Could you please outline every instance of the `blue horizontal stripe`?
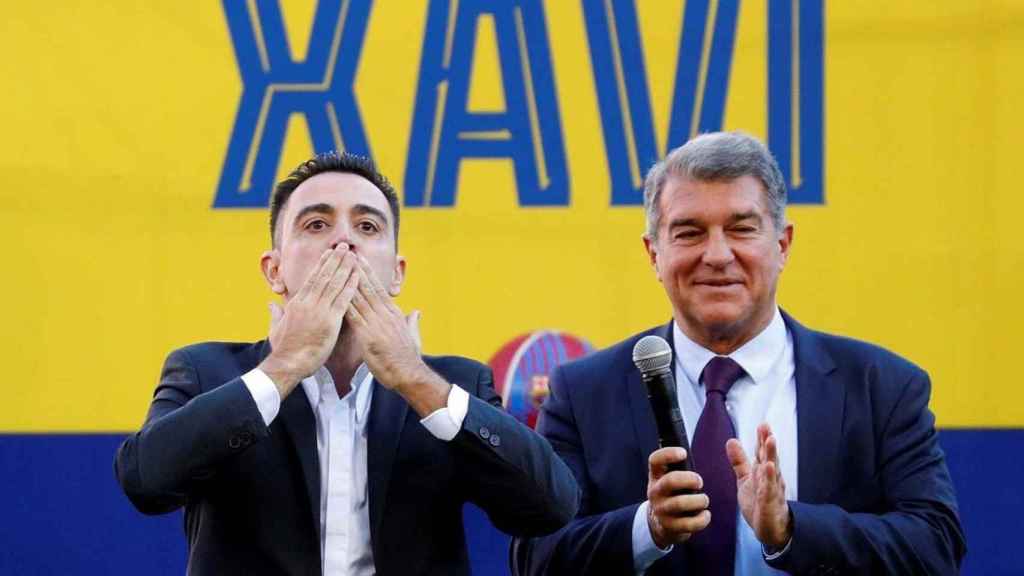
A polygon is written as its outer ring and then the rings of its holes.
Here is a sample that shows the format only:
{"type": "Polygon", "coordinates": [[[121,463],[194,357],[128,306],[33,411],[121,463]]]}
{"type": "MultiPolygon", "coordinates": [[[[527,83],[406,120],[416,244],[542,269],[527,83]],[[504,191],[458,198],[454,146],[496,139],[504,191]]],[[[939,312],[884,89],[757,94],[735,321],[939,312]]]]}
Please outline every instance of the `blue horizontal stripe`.
{"type": "MultiPolygon", "coordinates": [[[[0,435],[0,465],[4,489],[0,493],[0,574],[36,574],[183,575],[186,555],[181,512],[161,517],[145,517],[134,510],[117,486],[111,461],[123,434],[47,434],[43,435],[0,435]]],[[[969,551],[962,573],[969,576],[1024,574],[1024,546],[1020,546],[1019,519],[1024,517],[1024,496],[1021,491],[1024,468],[1024,429],[943,429],[939,434],[957,490],[969,551]]],[[[507,574],[507,537],[493,529],[479,510],[466,507],[466,527],[474,573],[485,575],[507,574]]]]}

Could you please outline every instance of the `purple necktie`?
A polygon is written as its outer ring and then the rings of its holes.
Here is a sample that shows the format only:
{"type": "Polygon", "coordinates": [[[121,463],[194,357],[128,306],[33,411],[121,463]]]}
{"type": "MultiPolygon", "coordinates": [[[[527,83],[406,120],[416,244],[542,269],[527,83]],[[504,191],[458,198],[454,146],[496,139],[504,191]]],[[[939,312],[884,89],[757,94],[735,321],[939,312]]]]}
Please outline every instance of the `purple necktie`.
{"type": "Polygon", "coordinates": [[[735,437],[734,427],[726,409],[725,398],[732,385],[746,372],[731,358],[718,356],[709,361],[701,374],[706,391],[706,402],[696,427],[692,449],[693,467],[703,478],[704,489],[710,501],[711,521],[708,527],[692,536],[688,542],[691,552],[693,573],[707,575],[730,575],[734,573],[735,550],[737,535],[737,488],[735,474],[728,460],[725,448],[727,440],[735,437]]]}

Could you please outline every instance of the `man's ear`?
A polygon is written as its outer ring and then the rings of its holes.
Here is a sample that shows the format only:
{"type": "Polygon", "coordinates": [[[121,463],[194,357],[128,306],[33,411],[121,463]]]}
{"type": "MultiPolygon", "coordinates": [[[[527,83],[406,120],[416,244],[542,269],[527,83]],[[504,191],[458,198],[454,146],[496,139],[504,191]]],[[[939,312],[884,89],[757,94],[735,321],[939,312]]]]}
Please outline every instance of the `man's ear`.
{"type": "Polygon", "coordinates": [[[794,225],[787,222],[778,240],[781,257],[780,262],[780,271],[783,269],[788,259],[794,236],[794,225]]]}
{"type": "Polygon", "coordinates": [[[660,272],[657,259],[657,248],[656,241],[652,239],[645,233],[642,237],[643,243],[651,265],[660,281],[660,272]]]}
{"type": "Polygon", "coordinates": [[[279,251],[276,248],[263,252],[260,261],[261,270],[268,284],[273,292],[280,295],[286,294],[287,288],[280,269],[281,260],[279,251]]]}
{"type": "Polygon", "coordinates": [[[396,261],[391,280],[387,287],[388,293],[392,298],[397,297],[400,293],[404,280],[406,268],[406,260],[400,255],[396,255],[396,261]]]}

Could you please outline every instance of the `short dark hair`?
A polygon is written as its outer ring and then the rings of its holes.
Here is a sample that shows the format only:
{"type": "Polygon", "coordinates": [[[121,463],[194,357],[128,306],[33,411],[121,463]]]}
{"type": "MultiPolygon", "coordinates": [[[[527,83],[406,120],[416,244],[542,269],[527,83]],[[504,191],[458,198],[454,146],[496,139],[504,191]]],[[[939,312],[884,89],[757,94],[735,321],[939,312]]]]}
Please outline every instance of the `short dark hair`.
{"type": "Polygon", "coordinates": [[[377,170],[375,163],[369,158],[347,152],[330,151],[318,154],[296,167],[286,178],[276,185],[272,196],[270,210],[270,230],[272,245],[276,246],[276,227],[278,219],[294,190],[305,181],[319,174],[329,172],[352,173],[367,179],[382,192],[388,202],[394,222],[394,241],[397,250],[399,226],[399,201],[396,191],[387,178],[377,170]]]}

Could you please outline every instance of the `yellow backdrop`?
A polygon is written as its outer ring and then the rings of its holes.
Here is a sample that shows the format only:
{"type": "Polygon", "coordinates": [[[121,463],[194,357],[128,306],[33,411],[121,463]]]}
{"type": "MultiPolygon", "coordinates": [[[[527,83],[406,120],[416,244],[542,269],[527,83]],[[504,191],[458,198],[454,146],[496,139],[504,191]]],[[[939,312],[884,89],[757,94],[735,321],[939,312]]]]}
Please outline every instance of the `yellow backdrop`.
{"type": "MultiPolygon", "coordinates": [[[[258,257],[267,245],[266,210],[212,208],[243,86],[222,2],[9,2],[0,21],[2,138],[0,142],[0,246],[4,246],[1,344],[5,371],[0,431],[96,431],[133,429],[140,424],[167,351],[199,340],[256,340],[267,332],[270,294],[258,270],[258,257]]],[[[1014,171],[1020,163],[1016,140],[1023,131],[1024,4],[1017,2],[943,2],[826,2],[824,22],[824,204],[791,206],[796,233],[793,256],[783,276],[780,303],[806,325],[881,343],[928,369],[934,381],[932,405],[941,426],[1024,426],[1024,397],[1014,371],[1021,340],[1024,244],[1016,223],[1024,208],[1014,171]]],[[[543,3],[571,190],[569,207],[520,207],[511,161],[499,159],[463,161],[455,206],[405,209],[401,247],[410,264],[401,306],[422,309],[426,351],[486,359],[514,336],[544,327],[567,331],[602,347],[669,318],[670,308],[641,251],[643,216],[639,206],[609,206],[609,174],[582,2],[557,0],[543,3]]],[[[400,188],[405,176],[428,9],[425,1],[379,0],[372,5],[354,89],[373,156],[400,188]]],[[[741,5],[723,126],[766,136],[766,4],[752,0],[741,5]]],[[[684,5],[640,0],[636,1],[658,143],[665,140],[684,5]]],[[[470,110],[501,110],[505,106],[494,22],[480,19],[469,102],[470,110]]],[[[284,1],[285,25],[294,59],[302,60],[314,18],[313,0],[284,1]]],[[[314,149],[304,115],[292,114],[277,174],[285,172],[314,149]]]]}

